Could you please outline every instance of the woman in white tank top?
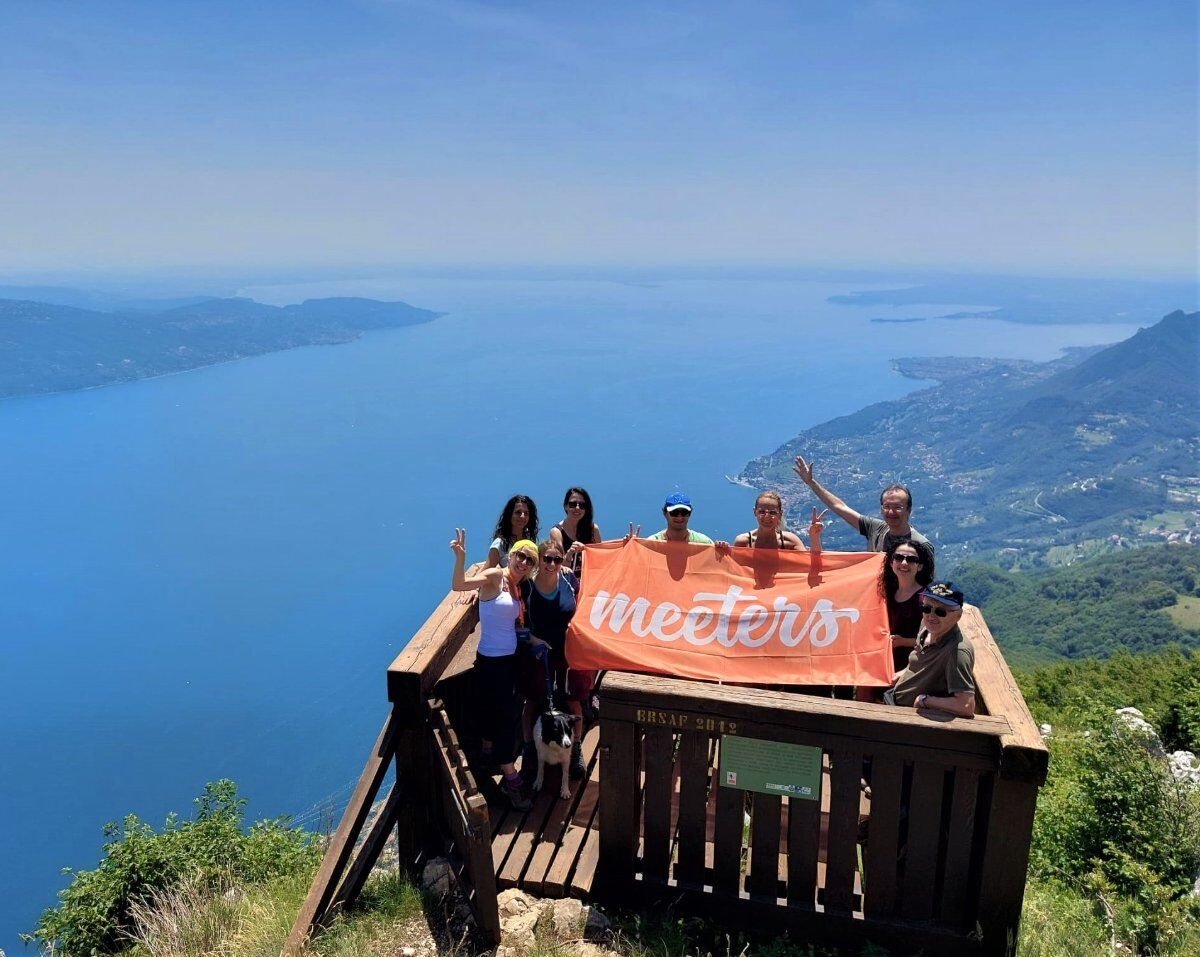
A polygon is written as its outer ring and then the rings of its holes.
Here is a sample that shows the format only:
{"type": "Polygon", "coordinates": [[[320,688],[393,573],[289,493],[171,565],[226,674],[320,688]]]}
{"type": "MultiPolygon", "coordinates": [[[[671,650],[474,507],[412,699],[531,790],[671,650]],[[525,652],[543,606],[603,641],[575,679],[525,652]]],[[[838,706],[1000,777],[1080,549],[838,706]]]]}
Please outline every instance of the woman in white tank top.
{"type": "Polygon", "coordinates": [[[522,781],[515,768],[516,728],[519,712],[516,696],[516,655],[518,642],[530,640],[520,586],[537,571],[538,551],[535,543],[529,540],[518,541],[509,549],[507,567],[487,567],[468,578],[465,568],[465,530],[457,528],[450,546],[455,556],[451,588],[455,591],[477,591],[479,600],[480,638],[474,666],[477,700],[477,713],[481,727],[483,764],[498,763],[504,777],[502,785],[514,808],[526,811],[532,804],[523,793],[522,781]]]}

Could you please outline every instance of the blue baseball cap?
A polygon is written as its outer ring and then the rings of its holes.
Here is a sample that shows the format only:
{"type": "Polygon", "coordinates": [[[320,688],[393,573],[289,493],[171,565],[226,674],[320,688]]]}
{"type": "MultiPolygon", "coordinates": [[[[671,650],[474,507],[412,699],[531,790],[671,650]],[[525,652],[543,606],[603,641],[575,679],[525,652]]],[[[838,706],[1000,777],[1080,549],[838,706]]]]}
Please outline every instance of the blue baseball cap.
{"type": "Polygon", "coordinates": [[[692,509],[690,498],[685,494],[677,492],[669,495],[666,499],[664,505],[664,510],[670,511],[674,509],[685,508],[690,512],[692,509]]]}

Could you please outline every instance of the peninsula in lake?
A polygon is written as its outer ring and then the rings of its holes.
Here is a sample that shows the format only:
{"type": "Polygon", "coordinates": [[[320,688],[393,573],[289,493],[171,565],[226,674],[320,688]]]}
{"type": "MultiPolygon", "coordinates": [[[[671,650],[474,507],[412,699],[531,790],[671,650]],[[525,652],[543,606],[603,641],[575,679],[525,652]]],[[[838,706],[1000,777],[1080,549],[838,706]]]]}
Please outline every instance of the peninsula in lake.
{"type": "MultiPolygon", "coordinates": [[[[1200,542],[1200,396],[1195,385],[1200,358],[1200,314],[1178,311],[1122,342],[1103,348],[1074,349],[1053,362],[954,358],[896,359],[894,367],[911,378],[936,379],[939,384],[897,400],[879,403],[805,431],[770,454],[749,462],[737,480],[752,487],[781,489],[789,499],[797,523],[814,500],[790,469],[797,453],[814,460],[817,479],[863,513],[876,514],[879,490],[896,481],[912,488],[915,506],[913,524],[937,542],[939,559],[948,569],[967,555],[989,558],[1005,565],[1058,564],[1114,548],[1165,541],[1200,542]]],[[[827,541],[835,548],[858,548],[862,540],[840,521],[833,521],[827,541]]]]}
{"type": "Polygon", "coordinates": [[[0,299],[0,398],[83,389],[188,370],[216,363],[302,346],[338,344],[353,341],[366,331],[395,328],[433,321],[442,314],[405,304],[361,298],[313,299],[279,308],[244,298],[208,298],[156,307],[141,304],[104,311],[18,299],[0,299]]]}

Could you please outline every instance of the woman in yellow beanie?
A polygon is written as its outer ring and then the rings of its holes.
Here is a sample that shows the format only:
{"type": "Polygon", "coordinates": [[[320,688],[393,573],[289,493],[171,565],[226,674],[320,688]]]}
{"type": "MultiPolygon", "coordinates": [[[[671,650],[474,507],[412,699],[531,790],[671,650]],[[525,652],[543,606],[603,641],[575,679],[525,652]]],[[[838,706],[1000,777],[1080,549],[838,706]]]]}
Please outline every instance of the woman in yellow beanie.
{"type": "Polygon", "coordinates": [[[517,540],[509,549],[507,567],[489,567],[468,578],[465,571],[465,530],[456,528],[450,546],[455,555],[451,590],[479,592],[480,640],[473,668],[482,741],[482,761],[484,765],[498,764],[503,775],[503,789],[516,810],[527,810],[532,804],[523,793],[522,781],[515,768],[516,734],[519,706],[516,694],[516,655],[519,642],[531,640],[521,588],[523,582],[533,577],[538,567],[538,546],[529,539],[517,540]]]}

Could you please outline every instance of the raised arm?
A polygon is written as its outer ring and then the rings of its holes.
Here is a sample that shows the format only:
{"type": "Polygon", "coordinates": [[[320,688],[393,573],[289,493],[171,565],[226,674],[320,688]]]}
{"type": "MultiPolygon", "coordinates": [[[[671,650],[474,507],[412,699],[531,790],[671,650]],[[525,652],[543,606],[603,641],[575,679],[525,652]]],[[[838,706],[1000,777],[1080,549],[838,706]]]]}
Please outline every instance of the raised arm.
{"type": "Polygon", "coordinates": [[[450,547],[454,554],[454,563],[452,574],[451,591],[476,591],[484,588],[496,578],[498,569],[486,569],[468,578],[465,571],[465,529],[455,528],[455,538],[450,541],[450,547]]]}
{"type": "Polygon", "coordinates": [[[824,505],[853,527],[857,533],[860,529],[860,520],[862,516],[854,509],[849,506],[840,498],[819,484],[814,477],[813,473],[814,461],[807,461],[799,455],[795,458],[793,470],[824,505]]]}
{"type": "Polygon", "coordinates": [[[823,521],[828,512],[828,508],[818,513],[815,505],[812,509],[812,514],[808,531],[809,531],[811,562],[810,566],[814,571],[819,573],[822,567],[822,551],[821,534],[826,525],[823,521]]]}

